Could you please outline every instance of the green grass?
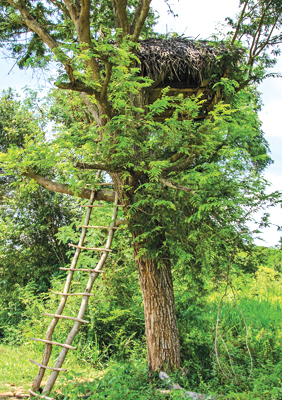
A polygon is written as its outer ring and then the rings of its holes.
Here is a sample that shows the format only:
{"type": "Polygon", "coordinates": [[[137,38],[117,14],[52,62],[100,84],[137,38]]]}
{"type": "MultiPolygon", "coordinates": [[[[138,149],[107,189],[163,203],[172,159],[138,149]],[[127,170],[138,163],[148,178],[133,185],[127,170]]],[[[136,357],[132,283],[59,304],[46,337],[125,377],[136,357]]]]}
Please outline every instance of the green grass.
{"type": "MultiPolygon", "coordinates": [[[[155,390],[155,382],[148,381],[148,373],[145,359],[140,359],[129,362],[120,362],[110,361],[109,364],[105,364],[103,370],[97,370],[86,364],[81,363],[75,356],[71,356],[64,366],[68,368],[68,373],[61,373],[55,385],[55,392],[51,397],[56,397],[61,395],[66,396],[70,399],[77,399],[83,395],[91,395],[91,399],[104,399],[105,395],[109,400],[127,399],[150,400],[165,399],[164,395],[155,390]]],[[[1,396],[1,394],[9,392],[16,393],[16,392],[27,393],[39,368],[28,361],[30,358],[39,361],[43,354],[36,349],[32,349],[28,343],[27,346],[16,346],[0,345],[0,396],[1,400],[9,397],[1,396]]],[[[48,375],[47,371],[43,383],[43,385],[46,381],[48,375]]]]}
{"type": "Polygon", "coordinates": [[[16,389],[21,387],[26,390],[30,387],[30,384],[35,376],[38,368],[27,360],[31,359],[36,359],[35,353],[33,350],[23,347],[24,346],[18,347],[14,346],[0,345],[0,374],[1,378],[0,383],[0,392],[16,391],[16,389]]]}
{"type": "MultiPolygon", "coordinates": [[[[217,343],[220,364],[224,370],[220,369],[215,357],[214,345],[215,341],[215,329],[219,302],[225,287],[208,292],[205,301],[198,306],[188,292],[176,290],[176,303],[182,355],[182,365],[188,369],[187,377],[176,373],[172,378],[187,390],[205,394],[216,393],[232,400],[282,400],[282,275],[265,267],[260,267],[255,277],[248,275],[233,277],[233,286],[237,289],[236,304],[240,310],[235,307],[233,293],[230,289],[222,304],[219,321],[219,339],[217,343]],[[246,328],[244,320],[248,328],[248,349],[246,345],[246,328]]],[[[134,399],[161,399],[163,395],[155,391],[156,387],[162,387],[158,377],[153,381],[148,379],[145,343],[142,336],[142,330],[138,331],[141,320],[138,308],[120,308],[113,302],[100,302],[89,310],[89,317],[93,324],[90,330],[81,331],[74,344],[79,350],[69,352],[64,366],[69,372],[60,374],[55,386],[55,391],[76,400],[83,394],[91,395],[91,399],[134,399]]],[[[27,290],[23,297],[28,300],[23,318],[16,324],[11,320],[6,321],[7,311],[3,312],[2,335],[5,344],[0,345],[0,393],[7,392],[28,391],[39,368],[30,363],[29,358],[41,362],[45,344],[29,341],[29,337],[44,337],[47,322],[41,318],[44,304],[27,290]]],[[[65,337],[68,326],[62,324],[56,332],[55,340],[59,342],[65,337]]],[[[50,366],[54,365],[60,351],[60,347],[54,346],[50,366]]],[[[46,371],[45,382],[51,372],[46,371]]],[[[180,394],[175,393],[172,398],[176,399],[180,394]]],[[[68,307],[75,307],[70,302],[68,307]]]]}
{"type": "MultiPolygon", "coordinates": [[[[38,367],[30,362],[29,358],[41,363],[43,352],[32,348],[28,345],[24,346],[16,346],[0,345],[0,394],[6,392],[15,392],[20,391],[27,394],[27,390],[31,388],[32,383],[38,371],[38,367]]],[[[79,380],[81,383],[85,381],[92,381],[103,375],[103,372],[93,368],[89,365],[78,362],[74,356],[68,358],[68,361],[63,365],[69,370],[74,371],[79,376],[79,380]]],[[[56,387],[58,391],[66,380],[62,373],[57,382],[56,387]]],[[[46,383],[46,378],[50,375],[47,371],[42,384],[46,383]]]]}

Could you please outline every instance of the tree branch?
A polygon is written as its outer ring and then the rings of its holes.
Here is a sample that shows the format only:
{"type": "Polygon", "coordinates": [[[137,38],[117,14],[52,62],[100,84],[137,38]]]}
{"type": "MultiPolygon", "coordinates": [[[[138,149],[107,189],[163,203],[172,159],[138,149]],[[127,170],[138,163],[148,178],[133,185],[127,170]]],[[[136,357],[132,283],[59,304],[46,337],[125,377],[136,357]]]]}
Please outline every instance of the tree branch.
{"type": "Polygon", "coordinates": [[[62,11],[64,15],[66,20],[71,18],[70,14],[67,8],[64,4],[59,1],[54,0],[50,0],[52,4],[53,4],[57,7],[62,11]]]}
{"type": "Polygon", "coordinates": [[[176,184],[176,183],[166,180],[162,178],[159,178],[159,181],[164,184],[164,185],[173,189],[180,190],[187,192],[192,192],[190,193],[195,194],[194,190],[192,188],[176,184]]]}
{"type": "Polygon", "coordinates": [[[171,172],[179,172],[183,171],[189,167],[191,166],[191,165],[195,160],[198,154],[196,153],[192,153],[189,157],[182,159],[177,163],[168,167],[163,170],[163,175],[166,176],[171,172]]]}
{"type": "Polygon", "coordinates": [[[274,24],[273,25],[266,40],[265,39],[265,43],[260,46],[262,47],[258,48],[256,47],[254,51],[256,51],[255,55],[254,53],[254,58],[258,56],[269,43],[269,41],[278,21],[279,17],[277,17],[274,24]]]}
{"type": "MultiPolygon", "coordinates": [[[[71,196],[75,196],[75,192],[66,185],[59,183],[53,181],[40,175],[33,172],[30,170],[21,174],[24,176],[30,178],[34,180],[39,184],[49,190],[60,193],[67,194],[71,196]]],[[[103,200],[102,201],[114,202],[115,198],[115,192],[108,190],[99,190],[95,192],[95,201],[103,200]]],[[[91,189],[81,189],[76,195],[81,198],[89,199],[91,194],[91,189]]]]}
{"type": "Polygon", "coordinates": [[[115,4],[118,15],[119,20],[122,30],[122,36],[124,37],[128,35],[129,33],[129,26],[128,19],[126,11],[127,4],[127,0],[115,0],[115,4]]]}
{"type": "Polygon", "coordinates": [[[112,172],[118,172],[122,169],[113,169],[112,167],[102,164],[91,164],[83,162],[76,162],[74,165],[75,168],[82,169],[90,169],[107,171],[112,172]]]}
{"type": "Polygon", "coordinates": [[[63,0],[67,8],[72,20],[75,21],[78,17],[79,19],[79,11],[74,3],[70,0],[63,0]]]}
{"type": "Polygon", "coordinates": [[[245,3],[245,4],[239,18],[236,29],[230,44],[230,47],[232,47],[237,37],[240,27],[241,24],[243,20],[246,8],[249,1],[250,0],[246,0],[245,3]]]}
{"type": "Polygon", "coordinates": [[[177,161],[181,159],[186,154],[182,153],[177,153],[173,155],[170,157],[170,162],[172,163],[177,161]]]}
{"type": "Polygon", "coordinates": [[[81,96],[89,111],[93,117],[98,127],[100,127],[102,126],[101,119],[99,115],[99,113],[97,109],[95,109],[95,107],[87,97],[85,92],[81,92],[81,96]]]}
{"type": "Polygon", "coordinates": [[[67,73],[72,83],[73,81],[73,75],[72,70],[69,63],[69,57],[60,49],[59,44],[50,34],[45,27],[40,24],[31,14],[28,10],[26,6],[21,2],[15,2],[12,0],[7,0],[11,5],[19,11],[24,22],[31,30],[36,33],[47,46],[53,51],[55,55],[59,55],[62,59],[61,61],[65,67],[67,73]]]}
{"type": "Polygon", "coordinates": [[[90,87],[88,87],[81,83],[77,81],[73,84],[65,82],[57,82],[56,81],[55,86],[61,89],[76,91],[88,94],[89,95],[93,95],[98,96],[98,94],[95,90],[90,87]]]}
{"type": "Polygon", "coordinates": [[[116,29],[120,29],[121,28],[121,24],[119,18],[117,9],[115,0],[111,0],[114,14],[114,19],[115,27],[116,29]]]}
{"type": "Polygon", "coordinates": [[[258,41],[260,36],[262,27],[266,12],[266,9],[265,9],[261,16],[259,24],[257,29],[253,37],[252,43],[249,52],[249,59],[248,64],[251,64],[251,61],[249,61],[254,59],[254,55],[253,51],[255,47],[256,44],[256,46],[258,45],[258,41]],[[257,36],[258,34],[258,38],[257,36]]]}
{"type": "Polygon", "coordinates": [[[112,65],[108,62],[106,62],[106,74],[102,88],[100,93],[100,97],[101,99],[105,98],[107,92],[107,88],[111,78],[112,72],[112,65]]]}
{"type": "Polygon", "coordinates": [[[134,16],[132,22],[130,26],[130,34],[133,35],[136,25],[137,22],[140,17],[140,16],[142,9],[143,4],[143,0],[139,0],[138,4],[136,8],[134,16]]]}
{"type": "Polygon", "coordinates": [[[143,27],[146,19],[148,15],[150,7],[150,4],[152,0],[143,0],[143,4],[141,9],[139,17],[136,22],[135,25],[134,31],[131,38],[132,41],[137,42],[137,40],[138,40],[143,27]]]}

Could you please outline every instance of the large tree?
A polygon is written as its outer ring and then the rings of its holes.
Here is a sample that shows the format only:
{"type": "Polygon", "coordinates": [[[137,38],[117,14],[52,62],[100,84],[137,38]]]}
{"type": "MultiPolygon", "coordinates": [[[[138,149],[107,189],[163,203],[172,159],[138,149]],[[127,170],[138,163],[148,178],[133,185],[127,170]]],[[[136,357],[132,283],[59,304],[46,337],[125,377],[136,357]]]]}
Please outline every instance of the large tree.
{"type": "MultiPolygon", "coordinates": [[[[1,158],[6,173],[14,173],[33,180],[50,190],[86,198],[91,195],[85,184],[95,185],[95,170],[102,170],[111,175],[119,200],[125,207],[126,224],[133,237],[133,249],[143,296],[149,369],[154,372],[161,367],[180,368],[181,360],[174,303],[171,257],[179,247],[185,253],[185,243],[192,243],[201,238],[201,234],[214,235],[215,230],[222,239],[236,237],[245,226],[250,210],[257,209],[264,196],[264,183],[259,174],[270,161],[257,114],[259,102],[254,84],[265,77],[265,68],[273,63],[268,51],[270,46],[277,55],[275,45],[282,40],[278,31],[281,26],[281,1],[240,1],[241,11],[236,20],[229,20],[231,31],[225,43],[198,42],[195,46],[218,50],[218,57],[214,58],[215,69],[208,69],[209,105],[206,109],[197,89],[193,96],[173,96],[165,89],[157,99],[149,104],[150,91],[162,81],[168,85],[165,75],[157,78],[140,73],[138,61],[139,41],[153,35],[152,24],[151,0],[48,0],[44,2],[24,0],[1,0],[1,36],[7,52],[11,52],[21,67],[44,67],[49,64],[56,67],[56,85],[58,89],[81,93],[65,102],[65,111],[57,106],[52,106],[58,122],[52,138],[43,135],[26,139],[23,149],[12,147],[1,158]],[[205,221],[201,233],[196,230],[204,217],[205,221]],[[232,61],[235,53],[237,64],[232,61]]],[[[96,192],[96,200],[114,201],[114,193],[105,189],[96,192]]],[[[198,89],[207,84],[198,76],[198,89]]],[[[170,47],[178,44],[170,39],[170,47]]]]}

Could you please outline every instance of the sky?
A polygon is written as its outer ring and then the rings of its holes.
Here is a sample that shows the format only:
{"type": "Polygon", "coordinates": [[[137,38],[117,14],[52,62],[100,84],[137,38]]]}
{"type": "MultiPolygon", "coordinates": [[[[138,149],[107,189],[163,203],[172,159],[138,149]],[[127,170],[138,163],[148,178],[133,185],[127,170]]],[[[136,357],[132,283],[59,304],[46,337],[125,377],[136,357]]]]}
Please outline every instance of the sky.
{"type": "MultiPolygon", "coordinates": [[[[208,39],[215,30],[216,26],[221,29],[219,24],[224,22],[225,18],[229,16],[234,16],[238,11],[239,0],[169,0],[174,12],[179,17],[174,17],[168,14],[168,8],[163,0],[152,0],[152,7],[159,12],[160,16],[156,30],[161,33],[172,32],[176,32],[185,36],[201,39],[208,39]]],[[[260,115],[263,124],[262,128],[269,143],[272,157],[275,162],[266,171],[264,175],[272,184],[268,191],[282,190],[282,133],[280,112],[282,114],[282,78],[268,78],[258,87],[262,95],[263,106],[260,115]]],[[[11,87],[20,92],[24,86],[28,86],[34,90],[40,85],[46,88],[51,87],[47,80],[47,75],[42,74],[39,76],[32,73],[32,71],[20,71],[16,65],[9,74],[9,72],[16,61],[10,60],[4,60],[3,55],[0,59],[0,91],[11,87]]],[[[261,237],[264,241],[256,240],[256,244],[260,245],[271,246],[277,245],[282,234],[278,232],[275,226],[263,230],[261,237]]],[[[271,213],[271,222],[274,224],[282,224],[282,212],[281,207],[277,206],[267,211],[271,213]]],[[[281,58],[273,70],[277,72],[282,72],[282,55],[281,58]]]]}

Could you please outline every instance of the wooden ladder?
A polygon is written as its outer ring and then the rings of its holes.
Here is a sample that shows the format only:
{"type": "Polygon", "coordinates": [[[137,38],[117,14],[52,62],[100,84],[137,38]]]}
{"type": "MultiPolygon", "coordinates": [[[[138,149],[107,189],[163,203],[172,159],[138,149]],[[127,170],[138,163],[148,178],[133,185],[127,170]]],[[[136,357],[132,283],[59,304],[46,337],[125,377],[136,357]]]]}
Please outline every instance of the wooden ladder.
{"type": "Polygon", "coordinates": [[[124,207],[118,204],[118,199],[116,194],[111,222],[110,226],[89,226],[89,223],[92,209],[96,207],[105,207],[102,205],[93,205],[95,195],[95,191],[91,191],[90,204],[82,207],[87,207],[84,223],[81,227],[82,229],[78,245],[68,244],[76,249],[70,268],[60,268],[60,269],[69,271],[63,292],[54,294],[62,296],[60,303],[55,314],[43,314],[53,318],[47,331],[45,339],[31,338],[29,339],[45,343],[45,348],[42,363],[39,363],[33,360],[28,360],[40,367],[39,371],[33,383],[32,390],[28,390],[31,395],[51,400],[43,394],[50,394],[60,371],[68,371],[62,367],[63,363],[69,350],[77,349],[71,345],[82,324],[89,324],[83,318],[85,314],[90,296],[95,295],[90,293],[94,282],[101,272],[103,274],[102,268],[104,265],[108,255],[112,250],[110,249],[115,229],[120,229],[115,226],[118,207],[124,207]],[[109,231],[105,246],[103,248],[91,247],[83,247],[87,229],[95,229],[106,229],[109,231]],[[80,254],[82,249],[100,252],[100,259],[94,269],[89,269],[76,268],[80,254]],[[73,320],[74,324],[67,338],[64,343],[59,343],[51,340],[57,323],[61,319],[73,320]],[[89,272],[89,278],[83,293],[69,293],[73,277],[75,271],[82,271],[89,272]],[[62,315],[68,296],[82,296],[82,299],[79,311],[76,317],[62,315]],[[63,347],[53,368],[48,366],[53,345],[63,347]],[[52,370],[51,374],[44,388],[42,397],[36,393],[38,391],[46,369],[52,370]]]}

